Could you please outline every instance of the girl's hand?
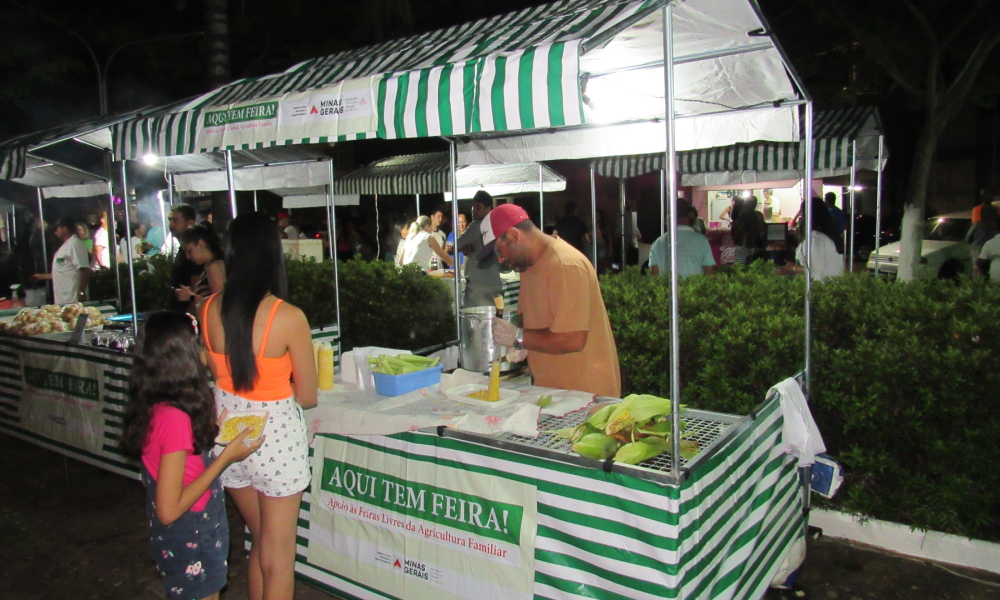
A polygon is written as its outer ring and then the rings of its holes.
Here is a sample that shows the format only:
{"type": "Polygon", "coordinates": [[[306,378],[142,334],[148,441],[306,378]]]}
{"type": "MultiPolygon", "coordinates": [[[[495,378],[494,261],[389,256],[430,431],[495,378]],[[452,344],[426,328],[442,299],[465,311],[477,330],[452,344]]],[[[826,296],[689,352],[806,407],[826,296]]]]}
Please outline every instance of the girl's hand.
{"type": "Polygon", "coordinates": [[[188,302],[193,297],[193,293],[189,286],[182,285],[181,287],[176,289],[175,292],[177,299],[182,302],[188,302]]]}
{"type": "Polygon", "coordinates": [[[247,436],[251,433],[252,429],[248,428],[241,432],[228,444],[220,455],[220,459],[222,459],[229,463],[239,462],[256,452],[263,444],[266,438],[266,435],[261,435],[259,439],[251,442],[246,440],[247,436]]]}

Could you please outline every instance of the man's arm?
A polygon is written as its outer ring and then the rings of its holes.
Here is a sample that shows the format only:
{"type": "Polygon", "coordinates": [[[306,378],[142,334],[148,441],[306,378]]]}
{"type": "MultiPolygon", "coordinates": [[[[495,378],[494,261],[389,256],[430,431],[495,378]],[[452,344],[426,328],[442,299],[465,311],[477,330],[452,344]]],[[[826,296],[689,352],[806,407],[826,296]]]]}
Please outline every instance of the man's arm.
{"type": "Polygon", "coordinates": [[[564,354],[582,351],[586,344],[588,336],[588,331],[579,331],[555,333],[547,329],[524,329],[524,348],[548,354],[564,354]]]}
{"type": "Polygon", "coordinates": [[[91,272],[91,269],[86,267],[82,267],[78,270],[79,282],[79,288],[80,290],[78,294],[79,298],[84,298],[86,295],[87,286],[91,272]]]}

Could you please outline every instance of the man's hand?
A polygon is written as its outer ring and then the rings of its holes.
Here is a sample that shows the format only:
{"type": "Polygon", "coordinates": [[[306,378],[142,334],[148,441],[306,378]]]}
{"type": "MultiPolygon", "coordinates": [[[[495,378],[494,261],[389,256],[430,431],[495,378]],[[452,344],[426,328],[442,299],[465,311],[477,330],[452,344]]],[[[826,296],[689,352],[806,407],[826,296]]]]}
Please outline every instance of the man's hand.
{"type": "Polygon", "coordinates": [[[512,350],[506,354],[505,358],[506,362],[515,363],[523,362],[527,357],[528,351],[523,349],[521,350],[512,350]]]}
{"type": "Polygon", "coordinates": [[[494,317],[493,322],[493,338],[495,343],[500,346],[513,347],[517,333],[518,327],[511,323],[502,319],[494,317]]]}

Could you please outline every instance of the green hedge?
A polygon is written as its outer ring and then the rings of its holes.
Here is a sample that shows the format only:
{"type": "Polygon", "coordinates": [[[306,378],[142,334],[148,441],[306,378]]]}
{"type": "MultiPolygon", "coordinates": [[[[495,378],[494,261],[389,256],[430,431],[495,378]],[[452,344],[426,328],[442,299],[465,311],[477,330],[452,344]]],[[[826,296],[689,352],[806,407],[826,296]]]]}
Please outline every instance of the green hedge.
{"type": "MultiPolygon", "coordinates": [[[[147,312],[166,308],[170,288],[171,266],[169,258],[165,256],[153,256],[148,259],[136,262],[136,297],[139,310],[147,312]]],[[[109,269],[94,272],[89,281],[89,291],[91,299],[117,301],[115,272],[109,269]]],[[[123,312],[130,312],[132,304],[129,283],[129,270],[127,264],[121,263],[118,266],[122,289],[123,312]]]]}
{"type": "MultiPolygon", "coordinates": [[[[1000,287],[966,281],[959,285],[943,282],[889,283],[864,276],[846,276],[812,286],[814,334],[811,407],[830,452],[848,471],[844,486],[831,504],[842,510],[923,528],[1000,541],[995,517],[1000,511],[1000,405],[996,392],[1000,387],[1000,320],[1000,287]]],[[[683,402],[696,407],[743,415],[762,400],[768,388],[801,368],[803,358],[804,280],[775,276],[772,266],[761,263],[716,276],[684,279],[680,287],[681,378],[683,402]]],[[[644,277],[634,270],[600,279],[621,362],[624,393],[639,392],[669,395],[669,285],[665,278],[644,277]]]]}

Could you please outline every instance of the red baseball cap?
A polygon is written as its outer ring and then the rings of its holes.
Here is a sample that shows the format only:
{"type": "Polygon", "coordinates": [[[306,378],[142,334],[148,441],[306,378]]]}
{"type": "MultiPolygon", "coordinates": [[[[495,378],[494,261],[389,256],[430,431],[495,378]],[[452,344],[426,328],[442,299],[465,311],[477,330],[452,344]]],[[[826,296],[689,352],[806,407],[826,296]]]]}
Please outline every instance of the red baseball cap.
{"type": "Polygon", "coordinates": [[[277,219],[280,220],[287,219],[291,219],[291,214],[282,212],[277,215],[277,219]]]}
{"type": "Polygon", "coordinates": [[[494,250],[496,239],[503,235],[508,229],[515,226],[529,218],[526,212],[520,207],[513,204],[503,204],[493,209],[480,224],[480,229],[484,244],[482,251],[476,256],[480,260],[485,260],[489,258],[494,250]]]}

